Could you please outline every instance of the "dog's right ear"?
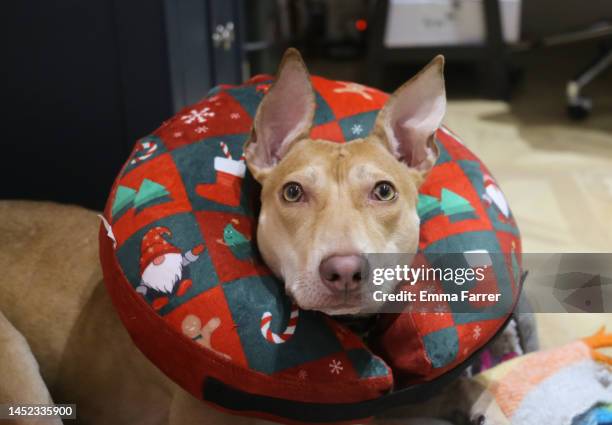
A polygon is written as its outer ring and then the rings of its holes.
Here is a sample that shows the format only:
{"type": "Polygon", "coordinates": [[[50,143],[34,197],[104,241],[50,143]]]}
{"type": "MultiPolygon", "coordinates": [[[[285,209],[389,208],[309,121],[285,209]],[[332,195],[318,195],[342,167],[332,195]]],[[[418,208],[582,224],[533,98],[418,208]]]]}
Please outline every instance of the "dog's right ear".
{"type": "Polygon", "coordinates": [[[307,69],[298,51],[290,47],[285,53],[282,60],[274,83],[259,105],[254,121],[251,135],[245,146],[245,153],[248,167],[255,179],[261,182],[272,168],[285,156],[294,142],[308,136],[315,113],[315,97],[307,69]]]}

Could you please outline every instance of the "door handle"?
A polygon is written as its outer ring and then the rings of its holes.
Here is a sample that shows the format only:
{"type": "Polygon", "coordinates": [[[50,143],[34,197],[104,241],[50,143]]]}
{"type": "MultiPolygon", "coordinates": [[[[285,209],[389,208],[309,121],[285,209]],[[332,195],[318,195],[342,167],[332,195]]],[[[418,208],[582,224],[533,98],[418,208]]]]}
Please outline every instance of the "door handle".
{"type": "Polygon", "coordinates": [[[231,49],[232,46],[235,39],[235,31],[233,22],[229,21],[225,25],[221,24],[217,25],[213,31],[212,36],[213,46],[216,48],[222,48],[227,51],[231,49]]]}

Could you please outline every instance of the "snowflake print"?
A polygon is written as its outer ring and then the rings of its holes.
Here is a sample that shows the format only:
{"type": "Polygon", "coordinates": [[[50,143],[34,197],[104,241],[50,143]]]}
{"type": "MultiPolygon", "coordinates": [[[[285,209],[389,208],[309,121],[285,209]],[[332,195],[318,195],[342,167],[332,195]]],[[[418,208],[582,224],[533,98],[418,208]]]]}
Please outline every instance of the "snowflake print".
{"type": "Polygon", "coordinates": [[[474,340],[478,340],[480,338],[482,329],[481,328],[480,326],[476,326],[473,330],[472,335],[474,340]]]}
{"type": "Polygon", "coordinates": [[[329,365],[330,369],[330,373],[339,375],[343,370],[342,362],[338,360],[333,359],[329,365]]]}
{"type": "Polygon", "coordinates": [[[183,136],[183,133],[181,132],[177,132],[179,131],[173,133],[173,135],[174,138],[179,138],[183,136]]]}
{"type": "Polygon", "coordinates": [[[436,293],[437,291],[437,287],[434,285],[429,285],[424,289],[429,293],[436,293]]]}
{"type": "Polygon", "coordinates": [[[306,380],[308,377],[308,373],[307,371],[302,369],[298,373],[298,379],[302,380],[306,380]]]}
{"type": "Polygon", "coordinates": [[[199,111],[193,109],[186,115],[184,115],[180,118],[187,124],[191,124],[195,122],[201,123],[205,123],[210,117],[214,117],[215,113],[211,111],[209,107],[206,107],[199,111]]]}
{"type": "Polygon", "coordinates": [[[442,316],[444,315],[446,311],[446,307],[443,305],[439,305],[435,307],[434,310],[436,316],[442,316]]]}
{"type": "Polygon", "coordinates": [[[230,119],[235,120],[239,119],[240,118],[240,114],[238,113],[231,113],[230,115],[230,119]]]}
{"type": "Polygon", "coordinates": [[[364,130],[363,131],[363,126],[360,124],[355,124],[351,127],[351,131],[353,135],[360,135],[364,130]]]}
{"type": "Polygon", "coordinates": [[[209,129],[208,128],[207,126],[200,126],[195,129],[196,134],[197,133],[200,134],[207,133],[209,129]]]}

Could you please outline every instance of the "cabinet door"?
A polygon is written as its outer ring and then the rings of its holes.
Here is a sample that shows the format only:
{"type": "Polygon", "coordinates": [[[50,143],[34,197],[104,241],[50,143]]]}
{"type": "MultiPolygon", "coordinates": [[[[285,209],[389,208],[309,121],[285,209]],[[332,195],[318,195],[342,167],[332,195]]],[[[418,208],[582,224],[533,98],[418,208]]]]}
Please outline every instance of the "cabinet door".
{"type": "Polygon", "coordinates": [[[209,2],[205,0],[164,0],[167,45],[173,108],[175,112],[185,106],[196,102],[206,94],[214,84],[212,49],[210,34],[209,13],[209,2]]]}
{"type": "Polygon", "coordinates": [[[167,47],[173,107],[175,112],[185,106],[196,102],[206,95],[211,88],[219,84],[236,84],[242,82],[242,60],[243,54],[241,32],[239,27],[242,3],[237,0],[222,1],[202,0],[164,0],[167,47]]]}
{"type": "Polygon", "coordinates": [[[3,9],[4,29],[9,36],[3,37],[4,77],[0,81],[5,106],[0,173],[0,198],[49,200],[78,204],[97,209],[102,209],[112,183],[136,138],[143,136],[158,126],[171,112],[166,73],[163,26],[159,24],[163,18],[161,2],[127,2],[103,0],[66,0],[59,2],[34,0],[25,2],[11,2],[3,9]]]}

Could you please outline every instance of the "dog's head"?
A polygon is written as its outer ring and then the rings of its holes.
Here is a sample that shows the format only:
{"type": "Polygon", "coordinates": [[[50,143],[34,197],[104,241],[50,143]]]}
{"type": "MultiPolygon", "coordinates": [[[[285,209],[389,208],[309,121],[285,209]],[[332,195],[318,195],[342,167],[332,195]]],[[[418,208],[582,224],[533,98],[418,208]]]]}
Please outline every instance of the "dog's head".
{"type": "Polygon", "coordinates": [[[315,97],[307,70],[298,52],[292,48],[285,53],[275,82],[259,106],[245,151],[248,168],[262,187],[262,203],[257,232],[258,246],[266,263],[285,283],[286,291],[301,308],[318,310],[330,314],[358,314],[369,308],[360,296],[365,277],[365,253],[416,253],[419,237],[419,220],[416,210],[418,188],[439,155],[433,136],[444,115],[446,103],[443,75],[443,58],[439,55],[417,75],[399,88],[389,99],[378,115],[372,133],[366,137],[344,144],[308,138],[315,111],[315,97]]]}

